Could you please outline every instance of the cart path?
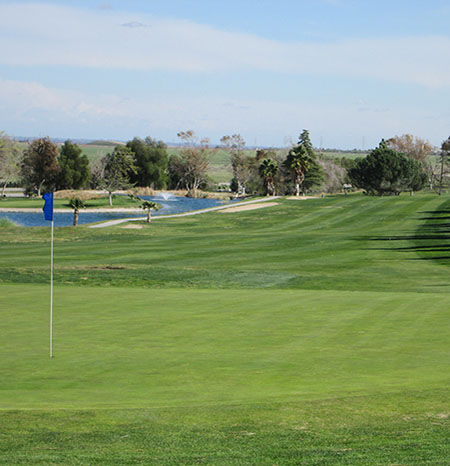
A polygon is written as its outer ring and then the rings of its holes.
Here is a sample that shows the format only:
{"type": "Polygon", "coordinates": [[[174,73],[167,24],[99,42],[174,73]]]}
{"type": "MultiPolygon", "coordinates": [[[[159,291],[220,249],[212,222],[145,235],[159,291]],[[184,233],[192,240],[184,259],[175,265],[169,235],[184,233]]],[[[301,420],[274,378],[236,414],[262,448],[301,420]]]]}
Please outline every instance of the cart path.
{"type": "MultiPolygon", "coordinates": [[[[214,211],[223,210],[240,206],[264,202],[272,201],[281,197],[282,196],[269,196],[261,199],[246,201],[214,207],[204,209],[195,211],[176,214],[156,216],[152,217],[152,221],[159,219],[183,217],[201,214],[214,211]]],[[[87,228],[101,228],[118,225],[124,223],[133,221],[137,221],[146,220],[146,215],[145,217],[127,218],[108,221],[93,225],[92,225],[87,228]]]]}

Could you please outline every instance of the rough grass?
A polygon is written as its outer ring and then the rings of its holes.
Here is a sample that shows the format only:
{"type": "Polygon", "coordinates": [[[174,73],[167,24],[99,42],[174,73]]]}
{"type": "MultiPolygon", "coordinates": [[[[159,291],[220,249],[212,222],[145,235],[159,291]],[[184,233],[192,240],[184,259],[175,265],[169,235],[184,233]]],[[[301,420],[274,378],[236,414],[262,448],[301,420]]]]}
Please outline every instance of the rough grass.
{"type": "Polygon", "coordinates": [[[0,311],[2,315],[0,374],[0,464],[313,465],[449,465],[448,346],[450,236],[448,232],[450,199],[429,195],[372,198],[356,195],[309,200],[304,202],[280,201],[280,208],[227,214],[212,213],[201,216],[157,221],[138,230],[71,228],[55,229],[55,359],[48,359],[48,301],[49,228],[1,227],[0,254],[0,311]]]}
{"type": "Polygon", "coordinates": [[[10,220],[5,218],[1,218],[3,219],[0,219],[0,227],[1,229],[8,228],[16,227],[16,224],[10,220]]]}

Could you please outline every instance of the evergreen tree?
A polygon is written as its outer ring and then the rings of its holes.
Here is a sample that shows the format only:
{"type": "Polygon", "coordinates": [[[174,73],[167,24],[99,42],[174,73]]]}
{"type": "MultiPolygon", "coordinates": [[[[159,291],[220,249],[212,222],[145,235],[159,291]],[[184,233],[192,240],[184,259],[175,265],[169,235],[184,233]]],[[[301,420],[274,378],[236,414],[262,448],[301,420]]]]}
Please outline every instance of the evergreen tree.
{"type": "Polygon", "coordinates": [[[59,172],[59,166],[57,161],[58,153],[58,148],[48,137],[37,139],[31,142],[24,152],[21,169],[21,174],[25,188],[25,191],[29,194],[36,194],[40,197],[42,189],[50,190],[54,190],[59,172]]]}
{"type": "Polygon", "coordinates": [[[58,185],[58,189],[79,189],[85,187],[89,181],[90,177],[90,172],[89,161],[86,155],[82,155],[82,151],[80,147],[68,140],[61,146],[58,161],[60,168],[57,185],[58,185]]]}
{"type": "Polygon", "coordinates": [[[369,194],[386,195],[397,195],[404,191],[414,191],[423,188],[427,180],[422,163],[416,160],[410,159],[405,155],[389,148],[386,142],[382,140],[378,148],[374,149],[365,159],[357,159],[355,165],[349,172],[350,179],[355,186],[365,189],[369,194]]]}
{"type": "Polygon", "coordinates": [[[168,161],[167,146],[161,141],[157,141],[149,137],[144,140],[139,138],[135,138],[127,143],[127,147],[134,153],[134,164],[136,168],[136,172],[130,172],[130,181],[138,186],[148,186],[157,189],[165,188],[168,180],[167,170],[168,168],[168,161]]]}
{"type": "Polygon", "coordinates": [[[450,172],[450,136],[447,140],[443,141],[441,147],[441,151],[439,155],[438,164],[438,172],[436,176],[437,180],[437,191],[439,195],[441,195],[445,186],[445,181],[447,177],[450,172]]]}

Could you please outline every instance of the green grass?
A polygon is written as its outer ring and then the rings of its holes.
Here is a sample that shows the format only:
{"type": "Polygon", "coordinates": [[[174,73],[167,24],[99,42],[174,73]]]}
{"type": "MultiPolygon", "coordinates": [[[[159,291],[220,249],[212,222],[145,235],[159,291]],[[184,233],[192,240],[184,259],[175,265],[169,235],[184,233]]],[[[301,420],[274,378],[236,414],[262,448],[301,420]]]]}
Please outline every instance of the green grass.
{"type": "Polygon", "coordinates": [[[337,152],[329,151],[323,151],[317,150],[316,152],[317,154],[321,154],[327,157],[340,159],[343,158],[347,158],[351,159],[362,158],[366,157],[368,154],[368,152],[350,151],[335,151],[337,152]]]}
{"type": "Polygon", "coordinates": [[[324,399],[332,396],[365,395],[399,390],[437,389],[450,382],[447,369],[449,365],[447,315],[444,311],[448,298],[445,294],[385,293],[328,291],[324,292],[289,290],[243,290],[230,293],[222,290],[155,290],[58,287],[55,294],[55,360],[47,361],[47,286],[2,286],[2,299],[9,303],[9,315],[2,318],[2,327],[9,337],[2,351],[2,363],[11,368],[3,370],[0,382],[0,408],[45,408],[150,407],[262,402],[276,400],[324,399]]]}
{"type": "MultiPolygon", "coordinates": [[[[43,198],[16,198],[12,197],[8,198],[0,199],[0,208],[42,208],[44,203],[43,198]]],[[[136,208],[140,207],[141,201],[132,200],[127,196],[113,196],[113,208],[119,207],[136,208]]],[[[92,208],[110,208],[107,194],[104,198],[92,199],[83,201],[87,209],[92,208]]],[[[69,203],[69,199],[54,199],[54,208],[70,208],[69,203]]]]}
{"type": "Polygon", "coordinates": [[[113,151],[114,147],[115,146],[107,145],[94,145],[84,144],[79,146],[82,149],[82,153],[87,155],[90,161],[96,159],[100,159],[102,158],[113,151]]]}
{"type": "Polygon", "coordinates": [[[411,197],[373,198],[355,195],[303,201],[280,200],[278,207],[238,213],[212,213],[199,216],[155,221],[139,230],[71,228],[55,229],[55,284],[54,359],[48,359],[49,229],[0,225],[0,307],[2,315],[0,374],[0,464],[315,465],[449,465],[449,421],[448,396],[450,355],[448,347],[450,236],[448,232],[450,199],[424,194],[411,197]]]}

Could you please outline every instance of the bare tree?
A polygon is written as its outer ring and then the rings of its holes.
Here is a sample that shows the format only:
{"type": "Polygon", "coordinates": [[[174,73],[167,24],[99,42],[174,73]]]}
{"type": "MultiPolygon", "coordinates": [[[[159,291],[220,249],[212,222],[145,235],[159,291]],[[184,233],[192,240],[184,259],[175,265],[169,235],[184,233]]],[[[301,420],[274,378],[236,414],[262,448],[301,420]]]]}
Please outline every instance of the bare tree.
{"type": "Polygon", "coordinates": [[[6,188],[8,184],[13,179],[19,175],[22,154],[19,146],[16,140],[13,139],[4,132],[0,132],[0,179],[2,187],[1,197],[4,197],[6,188]]]}
{"type": "Polygon", "coordinates": [[[330,193],[334,193],[338,192],[342,190],[344,185],[350,181],[347,178],[347,170],[329,158],[323,157],[318,158],[318,162],[321,167],[324,174],[324,181],[322,187],[323,191],[330,193]]]}
{"type": "Polygon", "coordinates": [[[405,134],[401,136],[395,136],[386,141],[388,146],[395,151],[403,153],[408,157],[422,163],[424,167],[428,177],[430,190],[433,189],[433,185],[436,179],[436,174],[439,170],[438,168],[430,156],[433,150],[432,144],[428,141],[412,135],[410,134],[405,134]]]}
{"type": "Polygon", "coordinates": [[[245,145],[245,141],[240,134],[233,134],[232,136],[226,135],[222,137],[220,141],[225,149],[229,151],[231,159],[231,163],[233,172],[233,176],[237,185],[237,195],[246,195],[246,186],[252,175],[251,163],[250,158],[246,156],[244,151],[245,145]]]}
{"type": "Polygon", "coordinates": [[[108,192],[109,200],[109,205],[112,206],[112,198],[113,192],[117,190],[130,188],[132,184],[130,181],[130,173],[136,173],[136,168],[134,164],[134,158],[131,149],[125,146],[116,146],[111,154],[107,154],[104,159],[104,175],[101,181],[100,186],[108,192]]]}
{"type": "Polygon", "coordinates": [[[206,182],[207,178],[207,173],[209,166],[209,138],[204,138],[199,141],[198,138],[193,130],[178,132],[177,136],[184,142],[184,146],[179,156],[173,156],[170,161],[169,168],[172,177],[177,179],[178,187],[184,187],[188,192],[188,196],[197,197],[197,192],[202,183],[206,182]]]}
{"type": "Polygon", "coordinates": [[[417,160],[425,163],[430,155],[433,149],[432,144],[428,141],[412,135],[410,134],[405,134],[401,136],[395,136],[387,141],[388,146],[394,150],[403,153],[409,157],[409,158],[417,160]]]}

